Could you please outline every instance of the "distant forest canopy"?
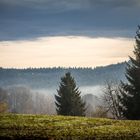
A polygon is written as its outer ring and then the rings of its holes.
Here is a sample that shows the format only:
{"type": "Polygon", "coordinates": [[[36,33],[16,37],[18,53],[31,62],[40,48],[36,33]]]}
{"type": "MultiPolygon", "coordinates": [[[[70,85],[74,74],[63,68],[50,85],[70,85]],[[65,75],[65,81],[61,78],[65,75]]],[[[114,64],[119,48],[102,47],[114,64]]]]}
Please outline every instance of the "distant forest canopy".
{"type": "Polygon", "coordinates": [[[22,85],[27,86],[34,89],[45,88],[54,88],[56,89],[58,87],[60,79],[66,72],[71,72],[72,75],[75,79],[79,87],[80,86],[89,86],[104,85],[106,81],[110,80],[114,80],[116,82],[121,80],[126,82],[125,73],[126,62],[121,62],[123,63],[114,64],[102,67],[90,68],[65,68],[61,67],[47,68],[29,68],[25,69],[5,68],[0,68],[0,87],[5,87],[9,86],[22,85]]]}

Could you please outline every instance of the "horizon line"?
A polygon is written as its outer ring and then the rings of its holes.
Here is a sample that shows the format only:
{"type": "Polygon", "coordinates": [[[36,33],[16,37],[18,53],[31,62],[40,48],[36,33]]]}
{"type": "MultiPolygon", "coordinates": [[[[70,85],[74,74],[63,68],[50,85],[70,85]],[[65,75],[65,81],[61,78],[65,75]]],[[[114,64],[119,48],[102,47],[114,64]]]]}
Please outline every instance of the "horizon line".
{"type": "Polygon", "coordinates": [[[104,65],[92,67],[88,67],[87,65],[87,67],[73,66],[66,67],[64,66],[59,66],[45,67],[21,67],[23,68],[19,67],[6,67],[0,66],[0,69],[13,69],[17,70],[15,69],[20,70],[35,69],[94,69],[102,67],[107,67],[112,65],[123,64],[121,63],[126,63],[130,60],[126,61],[128,60],[120,62],[104,65]]]}

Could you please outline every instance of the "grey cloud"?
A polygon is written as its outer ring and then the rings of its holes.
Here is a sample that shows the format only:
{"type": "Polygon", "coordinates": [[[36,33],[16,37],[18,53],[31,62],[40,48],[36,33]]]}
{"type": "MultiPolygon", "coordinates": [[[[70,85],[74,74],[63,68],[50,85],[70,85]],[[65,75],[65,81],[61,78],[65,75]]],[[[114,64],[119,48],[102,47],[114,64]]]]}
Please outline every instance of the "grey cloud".
{"type": "Polygon", "coordinates": [[[46,11],[51,13],[67,11],[71,10],[75,10],[79,9],[79,10],[87,7],[87,3],[89,3],[84,0],[9,0],[11,1],[7,0],[0,0],[0,7],[1,5],[9,8],[21,7],[24,8],[22,7],[29,9],[27,8],[31,9],[29,8],[36,10],[46,10],[46,11]]]}
{"type": "Polygon", "coordinates": [[[140,0],[0,0],[1,5],[2,3],[7,5],[16,6],[20,6],[31,7],[43,9],[52,8],[63,8],[61,7],[68,9],[73,9],[86,8],[93,7],[99,5],[97,6],[102,6],[125,7],[140,6],[140,0]]]}
{"type": "Polygon", "coordinates": [[[128,37],[133,36],[137,25],[140,24],[140,20],[139,16],[140,10],[140,0],[0,0],[0,40],[23,39],[30,39],[43,36],[58,35],[74,35],[97,36],[102,36],[107,37],[105,36],[114,37],[114,36],[121,37],[128,37]]]}
{"type": "Polygon", "coordinates": [[[96,4],[94,5],[104,6],[108,6],[113,7],[111,6],[116,7],[129,7],[136,6],[140,6],[140,1],[138,0],[90,0],[90,2],[92,5],[96,4]]]}

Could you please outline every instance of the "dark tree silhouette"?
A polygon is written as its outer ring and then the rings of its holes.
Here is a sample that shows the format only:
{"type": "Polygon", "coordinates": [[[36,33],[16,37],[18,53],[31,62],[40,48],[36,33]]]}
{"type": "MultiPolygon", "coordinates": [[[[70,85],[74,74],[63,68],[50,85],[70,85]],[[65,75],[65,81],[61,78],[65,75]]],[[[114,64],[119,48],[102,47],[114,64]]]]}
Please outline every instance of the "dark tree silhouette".
{"type": "Polygon", "coordinates": [[[108,113],[112,115],[109,117],[113,117],[115,119],[121,119],[121,114],[119,110],[119,103],[120,105],[118,97],[120,85],[116,82],[111,81],[107,81],[104,89],[104,93],[102,97],[105,110],[107,111],[105,112],[110,112],[108,113]]]}
{"type": "Polygon", "coordinates": [[[57,113],[60,115],[78,116],[84,116],[85,114],[85,104],[82,100],[80,95],[81,93],[77,87],[76,88],[76,83],[74,79],[69,72],[67,73],[66,73],[64,77],[61,78],[61,80],[59,88],[57,91],[58,93],[58,95],[55,95],[56,102],[55,103],[57,108],[56,109],[57,113]]]}
{"type": "Polygon", "coordinates": [[[136,46],[135,44],[134,52],[135,58],[130,57],[130,64],[129,62],[126,71],[126,77],[128,81],[128,83],[124,83],[122,82],[121,86],[120,93],[119,97],[120,103],[121,104],[119,108],[120,108],[120,111],[125,118],[130,119],[140,119],[140,26],[138,26],[138,30],[137,30],[135,39],[136,41],[136,46]]]}

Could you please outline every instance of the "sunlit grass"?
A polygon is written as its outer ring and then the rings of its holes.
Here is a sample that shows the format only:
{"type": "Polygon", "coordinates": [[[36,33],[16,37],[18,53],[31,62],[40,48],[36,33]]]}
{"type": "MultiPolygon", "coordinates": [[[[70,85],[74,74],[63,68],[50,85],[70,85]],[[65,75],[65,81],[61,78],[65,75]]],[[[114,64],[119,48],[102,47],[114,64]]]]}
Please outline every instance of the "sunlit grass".
{"type": "Polygon", "coordinates": [[[140,121],[130,121],[120,120],[120,121],[108,119],[90,118],[84,117],[58,116],[36,115],[23,115],[5,114],[1,114],[0,117],[0,139],[7,139],[5,138],[14,139],[16,138],[21,139],[52,139],[74,139],[72,140],[79,139],[95,139],[99,140],[103,139],[128,140],[139,140],[140,138],[140,121]]]}

